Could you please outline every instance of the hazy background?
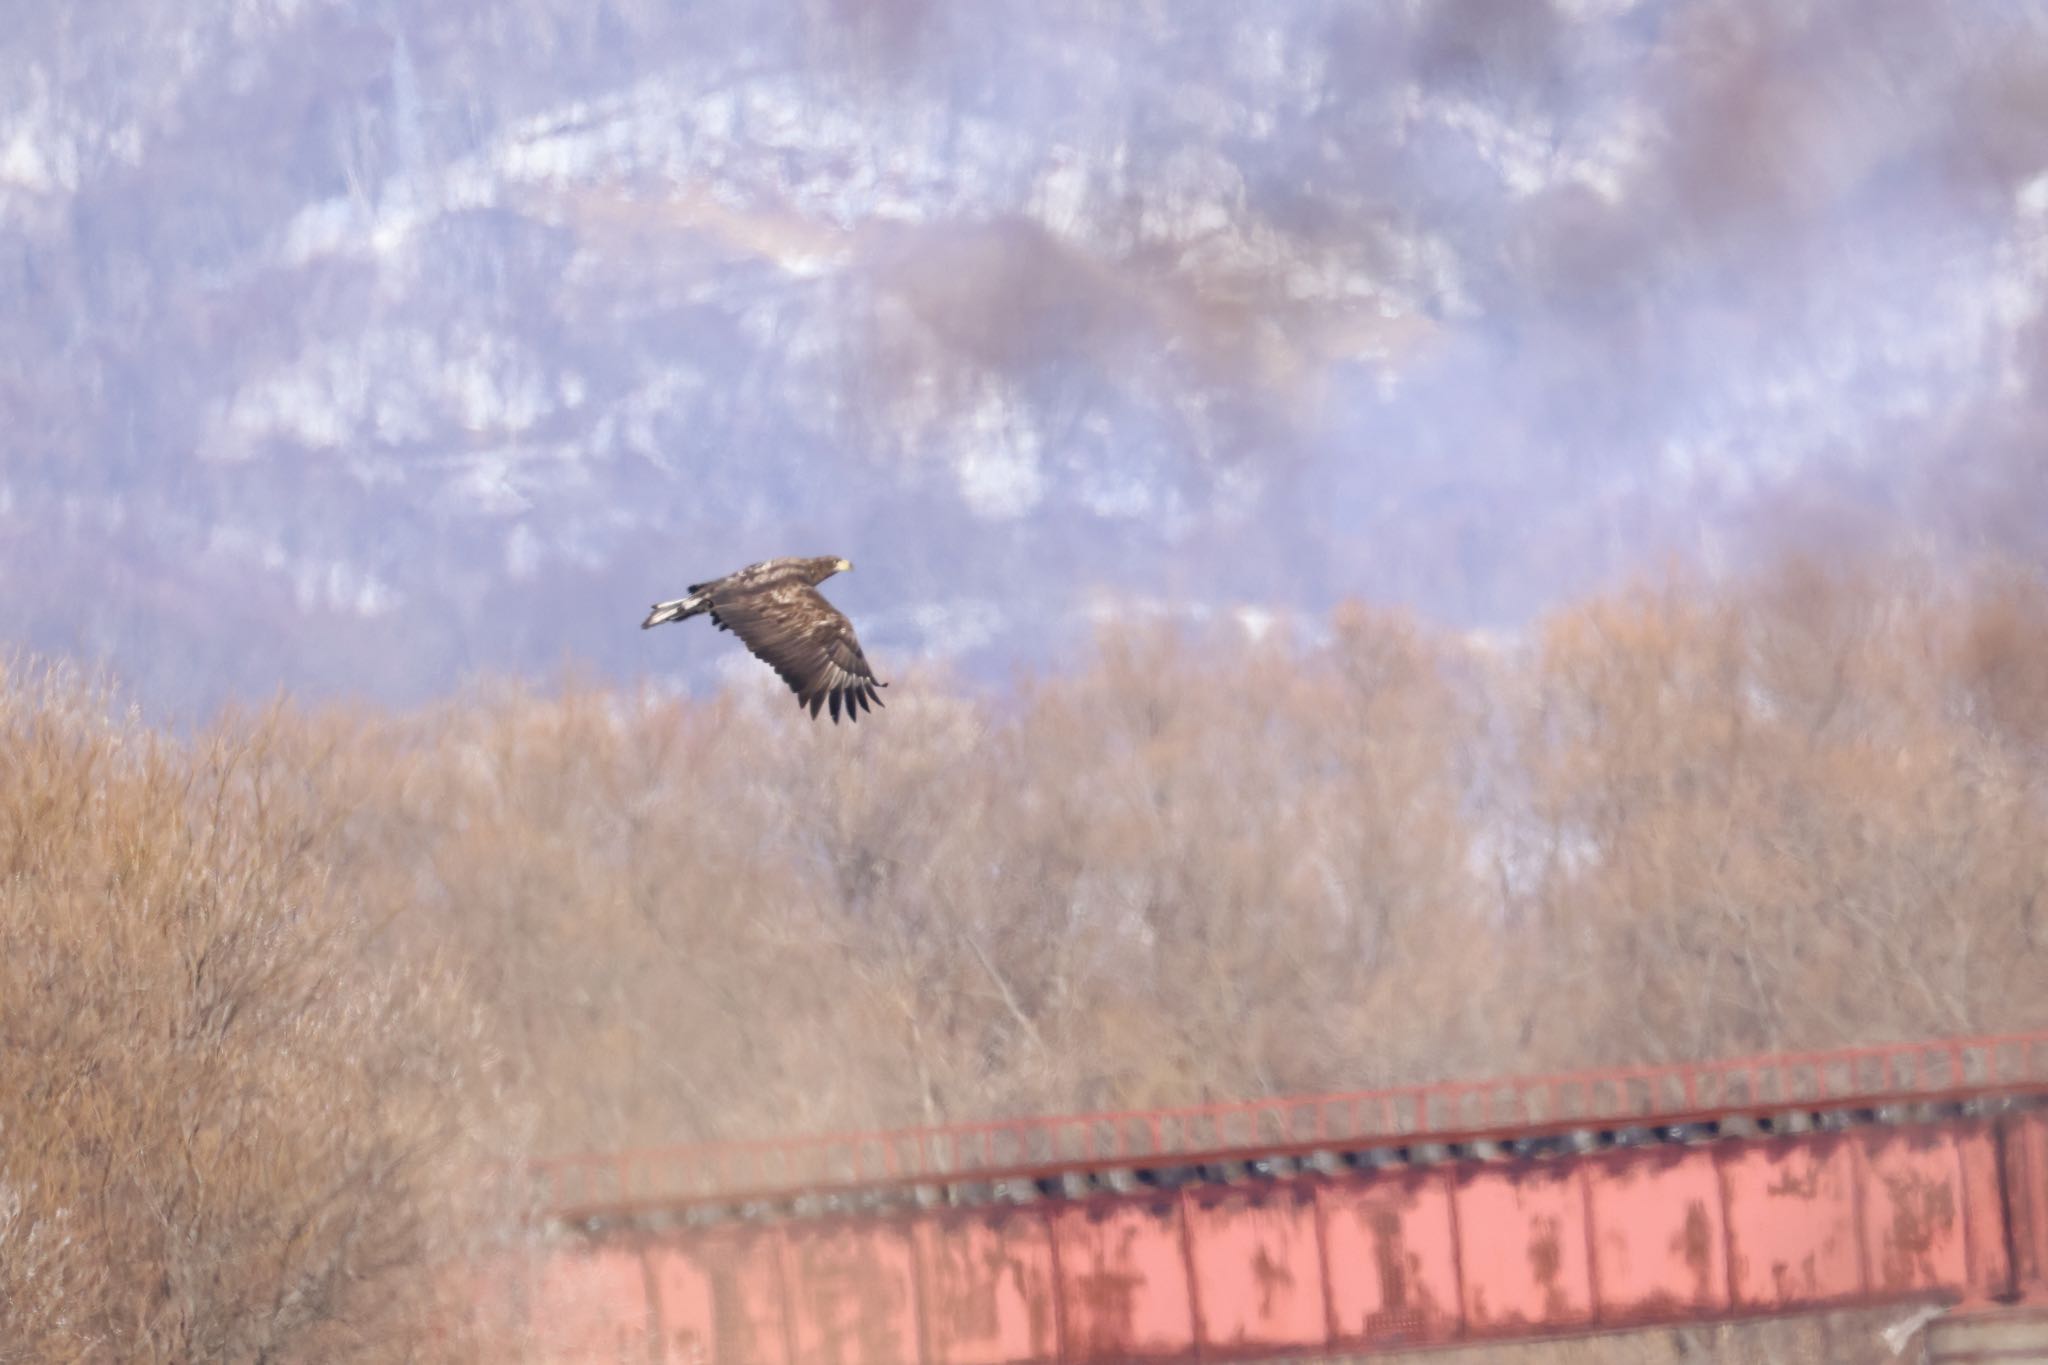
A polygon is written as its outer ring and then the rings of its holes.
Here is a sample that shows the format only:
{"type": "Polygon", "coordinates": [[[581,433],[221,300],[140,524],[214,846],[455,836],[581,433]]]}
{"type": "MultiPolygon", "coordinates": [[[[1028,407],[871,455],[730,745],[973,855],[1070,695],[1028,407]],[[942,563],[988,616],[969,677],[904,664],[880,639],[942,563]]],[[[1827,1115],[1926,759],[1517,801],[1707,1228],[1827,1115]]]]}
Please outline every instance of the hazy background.
{"type": "Polygon", "coordinates": [[[0,64],[0,637],[110,663],[143,701],[181,713],[277,688],[417,701],[486,671],[550,672],[567,656],[700,688],[739,662],[728,643],[634,629],[647,603],[701,577],[776,553],[845,553],[860,572],[833,585],[887,676],[934,656],[986,678],[1059,655],[1091,617],[1156,611],[1320,614],[1346,595],[1411,606],[1454,628],[1518,629],[1538,610],[1672,554],[1721,572],[1771,542],[1905,537],[1936,547],[2048,555],[2039,376],[2048,263],[2048,9],[2032,3],[1443,0],[1429,4],[856,0],[678,5],[655,0],[11,4],[0,64]]]}

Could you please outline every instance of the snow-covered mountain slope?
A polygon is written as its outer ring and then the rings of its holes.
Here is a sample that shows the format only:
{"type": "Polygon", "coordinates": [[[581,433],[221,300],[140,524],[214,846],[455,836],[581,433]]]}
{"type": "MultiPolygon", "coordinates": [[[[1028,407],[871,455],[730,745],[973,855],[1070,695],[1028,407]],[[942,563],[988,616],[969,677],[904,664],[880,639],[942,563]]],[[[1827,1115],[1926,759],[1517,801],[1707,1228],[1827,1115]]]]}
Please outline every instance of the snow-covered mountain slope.
{"type": "Polygon", "coordinates": [[[832,585],[881,661],[947,656],[975,668],[1038,658],[1124,601],[1285,614],[1364,594],[1467,622],[1507,622],[1666,549],[1713,556],[1756,507],[1798,495],[2041,547],[2012,505],[2044,493],[2034,452],[2048,251],[2048,23],[2038,6],[1754,6],[1731,0],[1451,0],[1434,5],[812,1],[802,4],[456,0],[425,6],[234,0],[182,10],[114,0],[35,12],[0,44],[0,634],[37,647],[108,658],[146,698],[183,708],[278,687],[418,697],[482,669],[546,670],[573,656],[611,673],[711,682],[722,645],[633,628],[647,603],[696,578],[774,553],[846,553],[861,569],[832,585]]]}

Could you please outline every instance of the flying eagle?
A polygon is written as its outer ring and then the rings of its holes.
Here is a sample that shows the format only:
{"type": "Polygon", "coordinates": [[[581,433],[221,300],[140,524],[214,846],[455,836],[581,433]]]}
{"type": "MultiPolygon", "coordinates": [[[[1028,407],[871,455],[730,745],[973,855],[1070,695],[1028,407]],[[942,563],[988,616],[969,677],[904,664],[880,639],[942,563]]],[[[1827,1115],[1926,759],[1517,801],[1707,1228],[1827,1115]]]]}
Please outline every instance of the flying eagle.
{"type": "Polygon", "coordinates": [[[641,629],[708,613],[717,629],[733,631],[750,652],[770,665],[815,717],[828,700],[835,725],[843,707],[850,720],[857,720],[860,709],[882,704],[875,688],[888,686],[876,680],[849,621],[820,594],[816,586],[836,573],[853,569],[844,557],[782,557],[757,563],[720,578],[688,586],[686,597],[654,604],[641,629]]]}

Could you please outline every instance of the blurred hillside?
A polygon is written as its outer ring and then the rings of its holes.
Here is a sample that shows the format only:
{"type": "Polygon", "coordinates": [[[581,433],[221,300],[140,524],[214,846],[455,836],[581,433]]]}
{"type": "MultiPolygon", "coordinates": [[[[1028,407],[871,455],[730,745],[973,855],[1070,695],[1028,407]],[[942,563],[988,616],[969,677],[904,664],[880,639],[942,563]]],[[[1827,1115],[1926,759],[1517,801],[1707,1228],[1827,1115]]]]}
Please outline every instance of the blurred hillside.
{"type": "Polygon", "coordinates": [[[2048,34],[2033,7],[1841,0],[1762,8],[1735,0],[1452,0],[1428,6],[1149,4],[847,0],[678,6],[639,0],[342,4],[311,0],[23,7],[0,47],[0,636],[113,664],[143,700],[181,712],[278,687],[416,702],[478,672],[545,672],[566,655],[703,688],[728,650],[631,628],[648,600],[769,553],[843,552],[861,571],[833,586],[889,672],[938,657],[983,674],[1077,645],[1100,615],[1249,608],[1315,620],[1346,596],[1403,604],[1450,624],[1504,627],[1667,552],[1726,571],[1764,544],[1894,536],[2048,558],[2040,380],[2048,261],[2048,34]]]}

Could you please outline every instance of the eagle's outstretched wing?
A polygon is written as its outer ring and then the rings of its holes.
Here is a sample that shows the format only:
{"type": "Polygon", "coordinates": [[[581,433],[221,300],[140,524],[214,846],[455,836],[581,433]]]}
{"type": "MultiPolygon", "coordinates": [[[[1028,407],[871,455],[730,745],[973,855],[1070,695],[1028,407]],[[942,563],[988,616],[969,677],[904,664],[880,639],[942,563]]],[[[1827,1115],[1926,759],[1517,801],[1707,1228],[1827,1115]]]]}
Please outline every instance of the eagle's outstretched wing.
{"type": "Polygon", "coordinates": [[[881,686],[866,659],[850,622],[809,583],[786,582],[762,589],[721,590],[720,585],[711,585],[711,615],[718,628],[732,631],[754,655],[771,666],[815,717],[827,701],[835,724],[843,707],[850,720],[857,718],[860,709],[881,704],[875,689],[881,686]]]}

